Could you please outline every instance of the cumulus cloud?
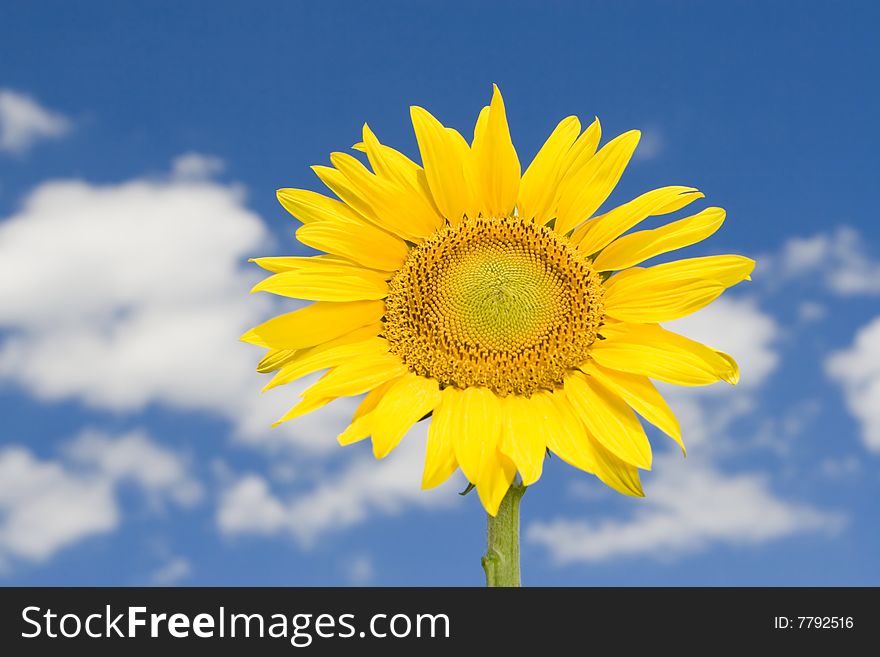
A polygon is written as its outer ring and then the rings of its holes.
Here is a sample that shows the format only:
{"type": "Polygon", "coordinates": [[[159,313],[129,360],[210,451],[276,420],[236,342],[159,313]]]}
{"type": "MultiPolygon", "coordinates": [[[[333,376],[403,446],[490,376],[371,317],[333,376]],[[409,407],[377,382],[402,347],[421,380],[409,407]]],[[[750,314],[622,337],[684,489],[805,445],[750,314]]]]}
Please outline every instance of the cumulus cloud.
{"type": "Polygon", "coordinates": [[[344,568],[345,574],[351,585],[358,586],[367,585],[375,579],[375,568],[372,558],[366,554],[360,554],[347,559],[344,564],[344,568]]]}
{"type": "Polygon", "coordinates": [[[870,450],[880,453],[880,317],[876,317],[857,332],[852,345],[829,356],[825,362],[826,370],[830,377],[842,385],[847,406],[861,424],[861,437],[866,447],[870,450]]]}
{"type": "Polygon", "coordinates": [[[863,470],[863,460],[852,454],[836,458],[825,458],[819,464],[819,470],[822,475],[831,479],[851,479],[857,476],[863,470]]]}
{"type": "Polygon", "coordinates": [[[217,519],[218,526],[224,532],[230,534],[250,533],[263,534],[272,534],[282,529],[288,521],[285,506],[270,491],[269,484],[261,475],[249,474],[242,477],[221,494],[217,519]]]}
{"type": "Polygon", "coordinates": [[[0,151],[19,153],[26,151],[39,140],[61,137],[68,133],[71,127],[70,120],[58,113],[47,109],[29,96],[9,89],[0,89],[0,151]]]}
{"type": "Polygon", "coordinates": [[[702,551],[719,544],[736,545],[756,545],[799,533],[812,531],[829,532],[837,531],[843,523],[843,517],[779,499],[763,477],[753,474],[729,474],[706,464],[696,464],[692,459],[666,458],[657,467],[658,472],[647,487],[645,499],[639,501],[639,507],[629,520],[608,519],[593,521],[582,519],[560,519],[531,523],[526,534],[526,540],[546,548],[555,563],[596,562],[623,557],[648,556],[663,560],[702,551]]]}
{"type": "Polygon", "coordinates": [[[758,276],[771,277],[779,284],[798,279],[821,281],[828,290],[841,296],[872,295],[880,294],[880,260],[867,249],[865,239],[855,228],[839,225],[836,229],[806,237],[794,237],[785,242],[779,253],[759,258],[758,276]]]}
{"type": "Polygon", "coordinates": [[[58,551],[87,537],[113,530],[119,521],[119,512],[113,492],[112,481],[102,477],[83,477],[70,472],[57,462],[39,460],[26,449],[19,447],[6,447],[0,453],[0,566],[5,566],[11,558],[23,558],[35,561],[44,561],[58,551]]]}
{"type": "Polygon", "coordinates": [[[134,180],[111,186],[69,180],[43,183],[29,194],[18,212],[0,223],[0,260],[12,275],[0,278],[0,329],[6,329],[0,341],[0,380],[12,381],[44,401],[75,399],[95,408],[134,412],[154,403],[181,410],[206,411],[230,420],[241,437],[276,445],[292,440],[315,449],[332,447],[333,441],[318,438],[336,435],[344,426],[343,414],[352,408],[347,401],[269,433],[269,425],[296,401],[296,391],[289,386],[260,397],[261,378],[254,371],[260,351],[237,340],[242,333],[271,314],[272,302],[266,295],[247,295],[259,275],[246,258],[274,252],[268,233],[260,218],[246,208],[240,188],[192,178],[196,166],[190,154],[181,167],[190,175],[166,180],[134,180]]]}
{"type": "Polygon", "coordinates": [[[819,321],[827,315],[827,310],[824,305],[813,301],[803,301],[798,306],[797,313],[800,320],[806,323],[819,321]]]}
{"type": "Polygon", "coordinates": [[[169,586],[177,584],[191,575],[192,571],[192,565],[190,561],[182,557],[172,557],[158,568],[151,574],[150,581],[157,586],[169,586]]]}
{"type": "Polygon", "coordinates": [[[772,452],[783,458],[789,457],[792,453],[800,448],[803,438],[810,435],[810,430],[826,406],[818,398],[805,398],[787,407],[778,409],[772,413],[760,416],[757,428],[747,436],[740,436],[737,442],[743,445],[758,447],[772,452]]]}
{"type": "Polygon", "coordinates": [[[182,506],[192,506],[201,500],[203,493],[201,485],[189,476],[189,465],[180,455],[156,444],[144,431],[138,430],[115,437],[98,431],[88,430],[66,446],[65,451],[71,462],[92,467],[114,482],[132,482],[157,500],[166,496],[182,506]]]}
{"type": "Polygon", "coordinates": [[[659,156],[662,152],[665,146],[665,139],[662,133],[656,128],[648,128],[641,131],[641,136],[638,147],[634,154],[634,159],[639,160],[652,160],[659,156]]]}
{"type": "Polygon", "coordinates": [[[256,474],[250,474],[233,483],[222,496],[217,516],[217,524],[223,532],[230,535],[251,533],[290,535],[304,547],[310,547],[323,535],[362,523],[372,514],[397,514],[408,506],[436,507],[451,503],[453,498],[445,486],[429,491],[420,490],[420,480],[423,463],[426,426],[422,423],[417,425],[390,456],[379,462],[366,454],[351,461],[338,474],[326,477],[311,487],[283,498],[272,492],[266,479],[256,474]]]}
{"type": "Polygon", "coordinates": [[[225,162],[219,157],[207,155],[195,152],[188,152],[175,158],[172,164],[172,177],[181,180],[205,180],[220,173],[225,169],[225,162]]]}
{"type": "Polygon", "coordinates": [[[136,432],[116,437],[87,431],[64,446],[58,460],[40,459],[23,446],[9,445],[0,450],[0,568],[6,569],[16,559],[38,562],[45,561],[61,550],[86,539],[116,529],[121,519],[118,501],[118,488],[129,483],[153,499],[167,499],[177,504],[190,505],[197,501],[201,488],[190,474],[185,464],[172,452],[154,442],[146,433],[136,432]]]}

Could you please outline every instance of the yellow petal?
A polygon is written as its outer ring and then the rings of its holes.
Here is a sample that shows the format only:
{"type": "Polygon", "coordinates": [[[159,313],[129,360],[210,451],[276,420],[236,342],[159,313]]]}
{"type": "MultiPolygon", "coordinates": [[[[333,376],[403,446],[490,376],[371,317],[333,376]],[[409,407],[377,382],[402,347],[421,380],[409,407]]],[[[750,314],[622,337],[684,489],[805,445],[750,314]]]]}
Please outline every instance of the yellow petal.
{"type": "Polygon", "coordinates": [[[643,496],[638,474],[637,468],[617,458],[589,433],[575,412],[564,391],[558,390],[548,396],[557,408],[561,430],[548,435],[550,450],[564,461],[578,468],[595,475],[605,484],[621,493],[632,496],[643,496]]]}
{"type": "Polygon", "coordinates": [[[546,399],[554,405],[559,424],[559,431],[547,432],[547,441],[549,449],[564,461],[575,467],[590,473],[595,473],[596,469],[595,457],[586,436],[586,428],[578,417],[563,390],[558,390],[546,395],[546,399]]]}
{"type": "Polygon", "coordinates": [[[512,460],[520,474],[524,485],[528,486],[536,482],[541,476],[547,445],[544,433],[547,422],[545,416],[551,413],[555,414],[555,408],[518,395],[509,395],[502,400],[502,429],[500,447],[501,452],[512,460]]]}
{"type": "Polygon", "coordinates": [[[388,390],[399,378],[391,379],[371,390],[360,403],[353,416],[352,421],[345,431],[336,438],[341,445],[347,445],[367,438],[372,432],[370,421],[371,413],[388,390]]]}
{"type": "Polygon", "coordinates": [[[406,239],[419,241],[436,230],[443,222],[434,207],[417,191],[392,179],[380,177],[370,172],[360,161],[348,154],[336,152],[330,155],[331,162],[344,177],[356,193],[373,211],[374,223],[406,239]]]}
{"type": "Polygon", "coordinates": [[[488,126],[490,107],[488,106],[484,106],[479,113],[474,130],[474,136],[471,145],[473,149],[477,144],[485,139],[488,126]]]}
{"type": "Polygon", "coordinates": [[[413,184],[417,179],[418,172],[421,167],[401,153],[394,149],[380,143],[378,139],[368,126],[364,123],[363,130],[363,149],[366,154],[373,170],[378,176],[394,180],[407,185],[413,184]]]}
{"type": "Polygon", "coordinates": [[[398,151],[382,144],[378,140],[366,124],[363,129],[364,141],[364,148],[374,172],[380,176],[397,182],[415,192],[421,197],[418,202],[418,206],[429,210],[437,226],[442,225],[442,215],[435,205],[424,170],[420,166],[398,151]]]}
{"type": "Polygon", "coordinates": [[[270,319],[247,332],[241,339],[246,342],[269,347],[288,349],[303,349],[337,338],[361,327],[378,322],[385,313],[385,304],[380,301],[357,301],[347,303],[317,302],[298,310],[270,319]]]}
{"type": "Polygon", "coordinates": [[[343,257],[369,268],[385,271],[395,271],[404,263],[409,251],[403,240],[377,227],[365,223],[355,224],[345,224],[321,222],[308,224],[298,229],[296,235],[300,242],[319,250],[343,257]]]}
{"type": "Polygon", "coordinates": [[[388,390],[371,413],[372,444],[375,457],[379,459],[383,458],[395,448],[410,427],[435,408],[439,402],[441,397],[438,382],[433,379],[408,373],[396,381],[388,390]]]}
{"type": "Polygon", "coordinates": [[[611,337],[622,330],[626,329],[627,324],[611,317],[606,316],[602,323],[597,330],[599,336],[603,339],[609,337],[611,337]]]}
{"type": "Polygon", "coordinates": [[[264,357],[262,358],[257,367],[257,372],[262,373],[267,373],[275,371],[280,368],[296,356],[297,350],[270,348],[264,357]]]}
{"type": "Polygon", "coordinates": [[[335,397],[306,397],[271,425],[273,428],[285,422],[295,419],[324,406],[335,399],[335,397]]]}
{"type": "Polygon", "coordinates": [[[320,165],[316,165],[311,167],[320,180],[355,213],[354,217],[355,221],[367,221],[381,227],[385,227],[379,214],[371,205],[361,190],[340,171],[334,168],[320,165]]]}
{"type": "Polygon", "coordinates": [[[755,265],[753,260],[740,256],[726,255],[681,260],[643,269],[629,275],[607,288],[604,301],[606,314],[622,321],[641,323],[656,323],[680,318],[702,308],[718,297],[725,289],[748,278],[755,265]]]}
{"type": "MultiPolygon", "coordinates": [[[[481,196],[479,182],[477,178],[476,164],[470,147],[462,135],[452,128],[446,128],[446,132],[457,152],[458,159],[461,163],[465,187],[463,193],[469,201],[465,207],[464,216],[473,217],[480,215],[487,216],[488,212],[484,200],[481,196]]],[[[459,223],[461,218],[453,218],[448,221],[453,225],[459,223]]]]}
{"type": "Polygon", "coordinates": [[[346,446],[365,439],[373,432],[370,424],[371,414],[365,416],[353,419],[349,425],[337,438],[338,443],[343,446],[346,446]]]}
{"type": "Polygon", "coordinates": [[[629,202],[615,208],[602,215],[592,219],[574,231],[570,239],[585,254],[590,255],[601,250],[625,232],[648,217],[670,213],[679,210],[695,200],[705,196],[695,188],[679,186],[669,186],[648,192],[629,202]]]}
{"type": "MultiPolygon", "coordinates": [[[[273,427],[317,409],[336,399],[340,396],[353,396],[374,388],[403,375],[405,370],[392,368],[388,359],[379,364],[378,359],[369,364],[364,360],[350,363],[327,372],[318,382],[303,392],[301,401],[280,419],[273,423],[273,427]]],[[[369,422],[359,422],[345,439],[353,442],[360,431],[369,428],[369,422]]],[[[355,419],[368,421],[371,414],[355,419]]]]}
{"type": "Polygon", "coordinates": [[[453,444],[454,438],[454,411],[457,407],[454,401],[450,402],[453,396],[458,395],[456,389],[450,387],[442,390],[440,403],[435,407],[428,431],[425,465],[421,484],[423,489],[433,488],[445,482],[454,472],[458,466],[455,456],[453,444]]]}
{"type": "Polygon", "coordinates": [[[368,392],[355,411],[353,415],[354,420],[364,417],[373,411],[390,388],[399,378],[395,378],[389,380],[384,383],[377,386],[368,392]]]}
{"type": "Polygon", "coordinates": [[[486,211],[491,216],[506,216],[511,214],[517,199],[520,182],[520,163],[510,136],[503,99],[497,85],[493,85],[493,95],[484,130],[475,135],[472,151],[479,193],[486,211]]]}
{"type": "MultiPolygon", "coordinates": [[[[620,285],[621,295],[612,295],[605,308],[607,313],[619,320],[640,323],[652,323],[673,320],[690,314],[706,306],[723,293],[726,288],[719,283],[709,280],[701,280],[686,284],[642,285],[636,288],[631,288],[620,285]]],[[[640,281],[634,275],[632,282],[637,285],[640,281]]]]}
{"type": "Polygon", "coordinates": [[[586,373],[595,378],[610,391],[623,399],[640,415],[671,437],[679,444],[684,453],[685,449],[682,439],[679,422],[666,402],[651,381],[643,375],[633,374],[607,369],[599,365],[592,360],[582,369],[586,373]]]}
{"type": "Polygon", "coordinates": [[[351,396],[361,394],[384,383],[390,379],[400,377],[408,371],[398,357],[390,353],[371,352],[354,358],[332,369],[317,382],[303,392],[303,397],[328,397],[351,396]]]}
{"type": "Polygon", "coordinates": [[[478,484],[484,463],[496,449],[501,429],[501,408],[497,395],[484,388],[469,387],[463,390],[453,389],[454,393],[444,397],[444,406],[449,405],[448,412],[453,413],[452,424],[453,446],[458,463],[466,477],[474,484],[478,484]]]}
{"type": "Polygon", "coordinates": [[[666,252],[685,247],[705,239],[719,229],[725,218],[725,210],[713,207],[704,210],[697,214],[655,229],[640,231],[620,237],[605,248],[596,258],[593,265],[597,271],[612,271],[624,269],[666,252]]]}
{"type": "Polygon", "coordinates": [[[282,272],[268,277],[253,287],[252,292],[264,291],[282,296],[308,300],[340,302],[383,299],[388,295],[388,288],[385,273],[323,260],[311,259],[308,265],[296,270],[282,272]]]}
{"type": "Polygon", "coordinates": [[[518,211],[520,217],[543,224],[555,215],[555,207],[564,158],[575,141],[580,131],[580,122],[574,115],[560,121],[539,151],[523,175],[519,190],[518,211]]]}
{"type": "Polygon", "coordinates": [[[487,513],[494,517],[497,513],[501,503],[516,475],[516,467],[512,461],[502,453],[497,448],[487,455],[479,481],[476,486],[479,497],[487,513]]]}
{"type": "Polygon", "coordinates": [[[595,475],[605,484],[622,494],[630,496],[643,497],[644,493],[642,489],[637,468],[629,463],[620,459],[610,451],[598,440],[587,431],[587,438],[590,444],[595,460],[595,475]]]}
{"type": "Polygon", "coordinates": [[[329,198],[318,193],[307,190],[286,188],[277,190],[276,194],[279,201],[286,210],[305,224],[315,222],[358,222],[362,220],[360,216],[345,204],[337,200],[329,198]]]}
{"type": "MultiPolygon", "coordinates": [[[[610,277],[603,284],[604,289],[605,287],[606,292],[617,285],[625,281],[629,278],[636,275],[639,272],[644,271],[645,267],[633,267],[617,273],[610,277]]],[[[616,322],[619,320],[614,320],[610,318],[616,322]]]]}
{"type": "Polygon", "coordinates": [[[575,174],[563,182],[557,212],[555,231],[561,234],[565,234],[594,213],[609,196],[619,180],[634,151],[640,136],[640,131],[631,131],[621,135],[608,143],[575,174]]]}
{"type": "Polygon", "coordinates": [[[643,428],[634,413],[622,399],[611,392],[595,379],[586,376],[579,371],[568,373],[565,380],[566,397],[589,432],[601,442],[605,447],[619,458],[642,469],[651,469],[651,449],[643,428]]]}
{"type": "MultiPolygon", "coordinates": [[[[639,276],[650,277],[653,282],[664,284],[671,281],[684,284],[699,278],[712,280],[728,287],[747,279],[756,264],[752,259],[738,255],[716,255],[677,260],[643,269],[639,276]]],[[[627,280],[626,285],[633,285],[627,280]]]]}
{"type": "Polygon", "coordinates": [[[310,262],[314,259],[318,259],[324,262],[332,262],[344,265],[355,265],[356,263],[348,259],[333,255],[322,255],[318,256],[289,256],[271,257],[251,258],[248,262],[253,262],[262,268],[273,273],[278,273],[286,271],[298,270],[310,266],[310,262]]]}
{"type": "Polygon", "coordinates": [[[561,167],[562,181],[566,182],[579,173],[582,168],[588,164],[595,154],[601,137],[601,125],[597,116],[591,125],[582,133],[564,156],[561,167]]]}
{"type": "Polygon", "coordinates": [[[591,348],[591,356],[600,365],[607,368],[646,376],[650,378],[679,385],[692,386],[707,385],[722,379],[734,385],[739,376],[735,361],[728,355],[655,325],[647,324],[627,324],[607,339],[596,341],[591,348]]]}
{"type": "Polygon", "coordinates": [[[388,341],[377,336],[382,328],[380,323],[357,329],[343,336],[308,349],[300,350],[285,363],[269,383],[264,387],[263,391],[288,383],[308,374],[324,369],[340,365],[363,354],[388,352],[388,341]]]}
{"type": "Polygon", "coordinates": [[[456,222],[469,212],[474,205],[461,158],[461,151],[453,136],[432,115],[422,108],[415,106],[411,108],[411,117],[419,148],[426,177],[434,200],[442,215],[451,221],[456,222]]]}

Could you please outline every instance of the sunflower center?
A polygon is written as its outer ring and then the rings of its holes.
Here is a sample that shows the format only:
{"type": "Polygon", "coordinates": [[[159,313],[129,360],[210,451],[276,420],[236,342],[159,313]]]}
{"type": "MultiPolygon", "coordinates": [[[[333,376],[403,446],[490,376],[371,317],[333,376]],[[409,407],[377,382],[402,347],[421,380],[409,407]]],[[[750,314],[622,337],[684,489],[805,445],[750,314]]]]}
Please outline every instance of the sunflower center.
{"type": "Polygon", "coordinates": [[[484,386],[501,395],[514,393],[528,395],[541,388],[552,389],[561,384],[566,370],[585,361],[603,316],[601,283],[590,264],[568,241],[548,228],[516,218],[477,218],[444,228],[412,250],[403,266],[390,281],[384,331],[391,350],[414,372],[457,387],[484,386]]]}

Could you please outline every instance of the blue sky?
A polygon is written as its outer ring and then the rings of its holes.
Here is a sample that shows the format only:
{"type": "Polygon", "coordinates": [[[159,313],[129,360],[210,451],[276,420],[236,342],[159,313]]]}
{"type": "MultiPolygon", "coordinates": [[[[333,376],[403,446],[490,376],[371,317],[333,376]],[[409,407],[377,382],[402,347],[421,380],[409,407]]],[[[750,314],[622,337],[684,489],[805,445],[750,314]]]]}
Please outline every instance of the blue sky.
{"type": "Polygon", "coordinates": [[[276,187],[321,188],[308,167],[355,143],[366,120],[383,141],[416,155],[407,107],[416,103],[467,134],[496,81],[504,93],[515,145],[526,162],[561,117],[599,115],[607,137],[639,127],[643,144],[611,200],[619,203],[656,186],[693,184],[729,213],[723,230],[687,254],[739,252],[759,259],[755,277],[677,328],[733,353],[743,365],[741,386],[668,393],[684,424],[687,460],[655,432],[655,470],[644,476],[646,500],[624,498],[553,459],[523,502],[523,566],[525,583],[555,585],[880,584],[877,466],[880,458],[880,231],[875,217],[879,49],[873,33],[880,11],[868,3],[770,3],[625,2],[459,3],[62,3],[6,3],[0,24],[0,584],[481,584],[484,516],[475,494],[460,498],[461,478],[431,494],[418,491],[424,434],[419,428],[388,461],[373,462],[367,444],[341,449],[333,439],[354,407],[346,402],[274,431],[267,425],[296,400],[290,387],[260,397],[256,350],[235,340],[242,331],[283,306],[246,292],[257,277],[247,257],[304,252],[292,239],[296,223],[274,201],[276,187]]]}

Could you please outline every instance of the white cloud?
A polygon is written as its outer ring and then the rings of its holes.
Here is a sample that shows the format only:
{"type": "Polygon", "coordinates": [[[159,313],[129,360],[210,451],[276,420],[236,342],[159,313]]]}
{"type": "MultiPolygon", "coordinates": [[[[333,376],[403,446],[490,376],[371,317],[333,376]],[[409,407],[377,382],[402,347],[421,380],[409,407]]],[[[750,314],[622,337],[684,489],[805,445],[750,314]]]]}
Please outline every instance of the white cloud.
{"type": "Polygon", "coordinates": [[[828,234],[818,234],[809,238],[797,237],[791,238],[784,243],[779,255],[778,265],[783,275],[787,276],[797,276],[811,272],[822,266],[828,253],[831,240],[828,234]]]}
{"type": "Polygon", "coordinates": [[[866,448],[880,453],[880,317],[877,317],[859,330],[852,345],[848,348],[837,352],[828,357],[825,362],[826,370],[830,377],[842,385],[848,408],[861,424],[861,435],[866,448]]]}
{"type": "Polygon", "coordinates": [[[19,153],[26,151],[38,140],[60,137],[68,133],[71,126],[70,121],[62,115],[47,109],[27,95],[7,89],[0,89],[0,151],[19,153]]]}
{"type": "Polygon", "coordinates": [[[348,558],[344,564],[345,575],[351,584],[357,586],[367,585],[375,579],[375,569],[373,561],[369,555],[361,554],[348,558]]]}
{"type": "Polygon", "coordinates": [[[120,519],[111,481],[103,477],[86,477],[70,472],[57,462],[39,460],[23,447],[6,447],[0,453],[0,565],[4,571],[10,558],[23,558],[35,561],[45,561],[57,551],[91,536],[107,532],[115,528],[120,519]]]}
{"type": "Polygon", "coordinates": [[[72,462],[96,468],[114,482],[132,482],[148,493],[168,498],[184,506],[192,506],[201,500],[203,491],[199,483],[190,477],[188,464],[181,456],[153,442],[145,432],[137,430],[117,437],[94,431],[86,431],[65,447],[65,452],[72,462]]]}
{"type": "Polygon", "coordinates": [[[638,146],[634,154],[634,159],[639,160],[649,160],[654,159],[661,154],[665,146],[665,139],[662,133],[656,128],[648,128],[642,130],[638,146]]]}
{"type": "Polygon", "coordinates": [[[776,285],[796,279],[819,281],[830,291],[841,296],[870,295],[880,294],[880,261],[867,250],[866,241],[856,229],[848,226],[838,226],[834,230],[807,237],[790,238],[783,246],[778,254],[760,258],[756,277],[772,278],[776,285]]]}
{"type": "Polygon", "coordinates": [[[177,504],[191,505],[200,488],[177,456],[152,441],[145,433],[136,432],[116,438],[87,431],[62,448],[62,458],[55,460],[40,460],[24,447],[12,445],[0,450],[0,569],[7,570],[10,563],[18,559],[40,562],[47,560],[60,550],[93,536],[113,531],[121,521],[117,497],[119,485],[130,483],[149,496],[169,499],[177,504]]]}
{"type": "Polygon", "coordinates": [[[288,519],[284,505],[271,494],[268,482],[259,475],[250,474],[243,477],[221,495],[217,517],[217,524],[223,532],[229,534],[253,533],[260,534],[272,534],[283,528],[288,519]]]}
{"type": "Polygon", "coordinates": [[[851,479],[857,476],[862,470],[862,460],[851,454],[838,458],[827,458],[822,460],[819,464],[819,468],[822,475],[831,479],[851,479]]]}
{"type": "Polygon", "coordinates": [[[248,533],[267,534],[285,533],[293,537],[304,547],[311,547],[322,535],[361,523],[371,514],[396,514],[408,506],[434,507],[453,503],[456,499],[449,484],[427,492],[420,489],[420,482],[423,464],[426,427],[421,422],[392,454],[379,462],[367,455],[355,458],[337,475],[324,477],[310,489],[292,495],[284,499],[271,492],[268,481],[255,474],[247,475],[229,487],[222,497],[217,517],[218,525],[223,532],[231,535],[248,533]]]}
{"type": "Polygon", "coordinates": [[[152,583],[158,586],[169,586],[177,584],[191,575],[192,571],[192,565],[190,561],[182,557],[173,557],[168,561],[153,572],[150,578],[152,583]]]}
{"type": "Polygon", "coordinates": [[[793,451],[802,448],[802,440],[810,435],[810,430],[823,409],[823,404],[817,398],[805,398],[785,408],[778,408],[766,416],[761,417],[755,430],[747,436],[742,436],[738,439],[737,444],[759,447],[773,452],[783,458],[789,457],[793,451]]]}
{"type": "Polygon", "coordinates": [[[839,530],[844,520],[839,516],[781,500],[772,492],[766,480],[755,474],[730,474],[719,471],[712,466],[678,458],[665,458],[657,465],[657,474],[646,487],[646,498],[638,501],[639,507],[628,520],[609,519],[593,521],[579,519],[560,519],[533,523],[527,529],[526,540],[546,548],[555,562],[560,565],[576,562],[597,562],[624,557],[648,556],[664,560],[702,551],[719,544],[754,545],[804,532],[831,532],[839,530]]]}
{"type": "Polygon", "coordinates": [[[206,180],[224,171],[225,167],[225,162],[219,157],[207,155],[195,152],[188,152],[177,157],[173,160],[172,167],[172,177],[179,180],[206,180]]]}
{"type": "Polygon", "coordinates": [[[344,413],[352,408],[346,401],[270,432],[269,425],[296,402],[296,388],[288,386],[260,396],[259,389],[266,381],[254,371],[261,351],[238,341],[239,335],[268,316],[273,306],[267,295],[247,295],[260,274],[245,262],[249,257],[272,254],[271,240],[261,220],[244,206],[240,188],[207,181],[173,180],[136,180],[104,187],[76,180],[43,183],[26,198],[20,211],[0,223],[0,260],[11,275],[0,278],[0,327],[9,330],[0,341],[0,379],[15,382],[43,401],[74,399],[96,408],[133,412],[155,402],[175,409],[207,411],[231,421],[240,437],[276,446],[292,440],[316,450],[333,448],[333,437],[344,428],[344,413]]]}
{"type": "Polygon", "coordinates": [[[798,318],[803,322],[814,322],[823,319],[827,314],[827,309],[821,304],[811,301],[803,301],[798,306],[798,318]]]}

